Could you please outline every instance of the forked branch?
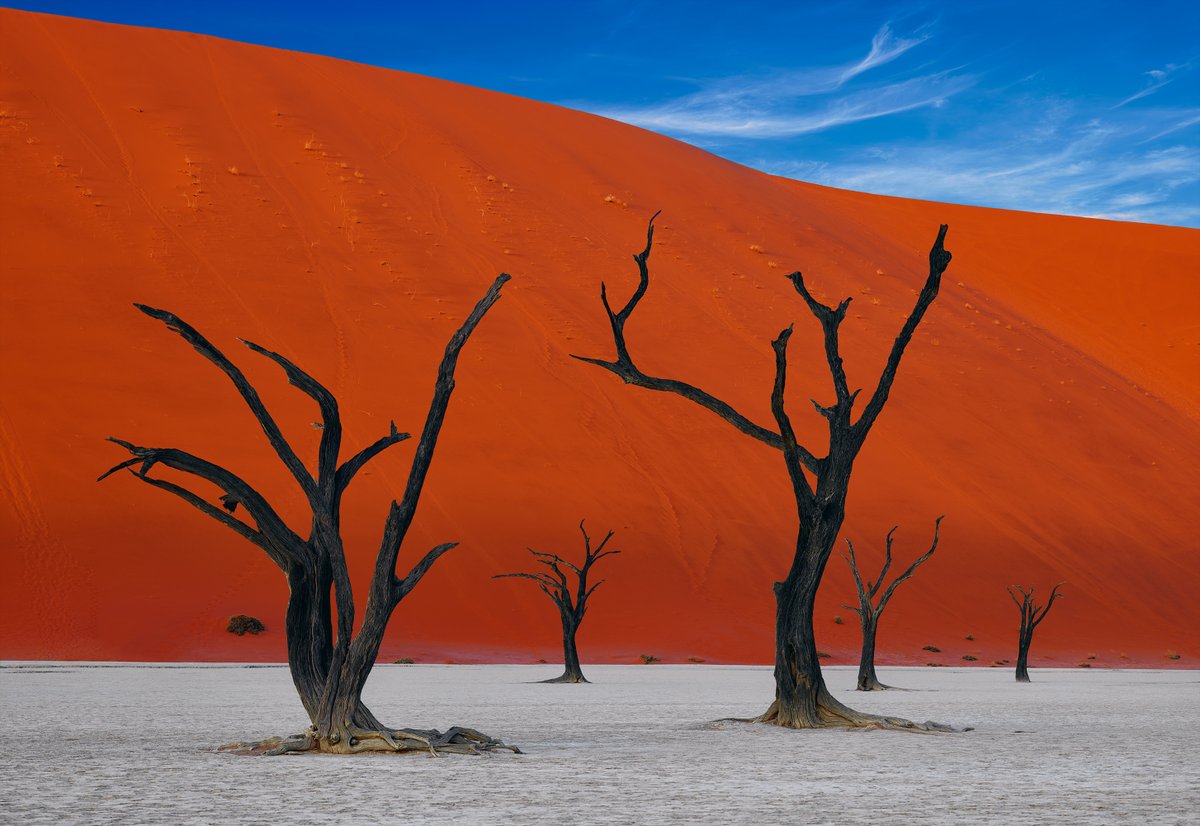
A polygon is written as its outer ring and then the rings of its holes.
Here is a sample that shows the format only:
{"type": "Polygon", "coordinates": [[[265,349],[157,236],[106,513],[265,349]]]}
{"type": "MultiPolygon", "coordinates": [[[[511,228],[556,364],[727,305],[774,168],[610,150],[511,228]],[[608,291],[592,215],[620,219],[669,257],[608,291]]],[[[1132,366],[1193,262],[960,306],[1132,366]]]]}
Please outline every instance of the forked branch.
{"type": "MultiPolygon", "coordinates": [[[[499,300],[502,286],[511,279],[510,275],[501,272],[448,343],[438,370],[433,394],[420,439],[417,445],[403,496],[399,502],[393,502],[385,526],[383,543],[377,559],[372,588],[373,593],[377,586],[391,592],[388,596],[392,607],[404,596],[405,582],[410,590],[426,571],[433,561],[452,546],[438,546],[445,549],[435,555],[436,548],[402,580],[397,579],[395,572],[400,547],[414,518],[417,505],[433,456],[437,440],[455,384],[454,374],[460,352],[470,336],[489,309],[499,300]]],[[[393,426],[390,438],[399,441],[401,437],[393,426]]]]}
{"type": "MultiPolygon", "coordinates": [[[[613,373],[629,384],[657,391],[673,393],[689,400],[713,412],[742,432],[761,442],[777,449],[783,449],[783,441],[779,434],[752,421],[724,401],[686,382],[649,376],[636,367],[629,352],[625,335],[626,322],[646,293],[649,285],[648,260],[651,251],[654,231],[654,221],[660,213],[656,212],[648,223],[646,248],[633,256],[639,271],[639,283],[633,295],[619,312],[614,312],[609,301],[605,282],[601,286],[601,301],[610,323],[617,358],[613,361],[571,354],[573,358],[601,367],[613,373]]],[[[816,473],[816,458],[801,447],[801,454],[808,469],[816,473]]]]}
{"type": "Polygon", "coordinates": [[[943,514],[936,519],[933,540],[929,549],[891,582],[880,597],[877,603],[872,602],[882,584],[892,561],[892,551],[893,536],[898,526],[893,527],[887,534],[886,542],[885,563],[877,579],[869,587],[865,584],[858,566],[853,545],[850,539],[846,538],[848,553],[842,554],[852,572],[860,601],[860,609],[852,609],[876,618],[880,616],[899,585],[913,576],[918,567],[928,560],[933,554],[938,546],[941,521],[945,518],[943,514]]]}
{"type": "Polygon", "coordinates": [[[941,278],[953,256],[943,247],[949,225],[942,224],[929,254],[929,273],[913,309],[895,340],[877,386],[858,421],[854,423],[853,429],[856,445],[861,446],[886,402],[904,351],[928,308],[938,294],[941,278]]]}
{"type": "Polygon", "coordinates": [[[141,312],[163,322],[167,327],[177,333],[205,358],[215,364],[231,381],[256,418],[276,453],[310,499],[316,495],[316,483],[280,430],[263,403],[257,392],[239,368],[197,331],[172,313],[140,304],[134,304],[141,312]]]}

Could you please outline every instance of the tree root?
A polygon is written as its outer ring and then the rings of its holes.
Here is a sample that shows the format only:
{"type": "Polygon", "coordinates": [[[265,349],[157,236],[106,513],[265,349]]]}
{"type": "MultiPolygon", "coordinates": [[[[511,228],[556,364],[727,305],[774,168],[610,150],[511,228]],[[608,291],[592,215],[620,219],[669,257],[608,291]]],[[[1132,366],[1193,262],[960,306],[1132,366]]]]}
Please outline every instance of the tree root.
{"type": "Polygon", "coordinates": [[[307,753],[353,754],[369,752],[386,753],[422,752],[435,757],[451,754],[473,754],[478,755],[497,750],[507,750],[520,755],[521,750],[469,728],[454,726],[446,731],[407,729],[369,729],[353,728],[349,736],[333,735],[321,738],[312,730],[288,737],[274,737],[258,741],[225,744],[217,748],[218,752],[249,756],[277,756],[292,753],[307,753]]]}
{"type": "Polygon", "coordinates": [[[583,677],[564,673],[564,674],[554,678],[539,681],[540,683],[551,684],[556,684],[563,683],[572,684],[589,683],[590,681],[583,677]]]}
{"type": "Polygon", "coordinates": [[[972,727],[959,728],[932,721],[919,723],[903,718],[859,712],[847,707],[828,695],[817,704],[816,715],[793,714],[789,715],[781,714],[778,702],[773,702],[765,713],[755,718],[726,718],[714,721],[710,726],[726,722],[759,723],[794,729],[886,730],[918,733],[957,732],[972,731],[972,727]]]}

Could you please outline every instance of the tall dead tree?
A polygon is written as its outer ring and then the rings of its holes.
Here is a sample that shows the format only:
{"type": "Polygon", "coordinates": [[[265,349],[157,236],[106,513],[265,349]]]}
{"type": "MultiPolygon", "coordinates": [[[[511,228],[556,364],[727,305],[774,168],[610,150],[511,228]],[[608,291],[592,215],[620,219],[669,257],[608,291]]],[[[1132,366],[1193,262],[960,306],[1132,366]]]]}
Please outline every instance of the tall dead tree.
{"type": "Polygon", "coordinates": [[[948,226],[942,224],[929,255],[929,274],[913,308],[895,340],[877,385],[856,421],[851,412],[860,390],[850,391],[839,350],[839,329],[851,301],[848,297],[835,307],[825,306],[811,295],[799,271],[787,277],[823,330],[826,357],[836,399],[828,407],[813,400],[814,409],[828,422],[828,452],[821,458],[797,441],[784,401],[787,365],[787,346],[793,330],[790,325],[771,343],[775,356],[775,376],[770,405],[778,429],[771,429],[755,423],[722,400],[686,382],[648,375],[635,364],[627,346],[625,326],[649,287],[648,263],[657,213],[650,219],[645,250],[633,256],[640,273],[639,285],[622,309],[613,311],[603,283],[599,294],[610,324],[616,351],[615,361],[574,356],[612,372],[628,384],[679,395],[715,413],[744,434],[781,452],[793,488],[799,523],[792,563],[784,580],[774,584],[776,602],[775,699],[757,721],[793,728],[810,728],[831,726],[921,728],[913,722],[861,713],[847,707],[832,696],[823,680],[813,633],[813,614],[817,589],[845,516],[845,506],[853,463],[886,402],[905,348],[939,289],[941,277],[952,257],[943,245],[948,226]]]}
{"type": "Polygon", "coordinates": [[[499,299],[501,288],[511,276],[501,273],[448,343],[437,374],[433,395],[401,500],[391,502],[360,628],[355,635],[355,604],[340,528],[341,500],[350,482],[373,457],[410,437],[391,424],[389,432],[342,462],[341,457],[342,426],[336,399],[322,384],[284,357],[245,340],[247,348],[281,366],[289,382],[316,402],[322,418],[316,475],[302,462],[242,371],[195,329],[170,312],[138,304],[137,309],[167,325],[229,378],[262,428],[272,448],[304,493],[312,515],[307,537],[288,526],[267,499],[232,471],[180,449],[142,446],[110,437],[133,456],[101,475],[101,480],[125,468],[138,480],[175,495],[260,548],[283,571],[290,590],[285,619],[289,672],[312,725],[303,734],[223,747],[238,753],[271,755],[299,751],[341,753],[418,750],[467,753],[509,747],[472,729],[457,727],[444,731],[384,727],[361,701],[362,689],[374,665],[391,613],[438,559],[459,543],[447,542],[428,551],[402,578],[396,571],[401,546],[411,525],[455,383],[454,372],[461,349],[489,308],[499,299]],[[211,483],[222,491],[218,505],[169,479],[149,475],[157,465],[211,483]],[[250,521],[236,517],[239,506],[250,521]]]}
{"type": "Polygon", "coordinates": [[[606,580],[600,580],[589,587],[588,578],[591,567],[603,557],[622,553],[618,550],[603,550],[614,534],[610,529],[597,547],[593,549],[582,519],[579,528],[583,536],[585,552],[582,566],[577,566],[559,556],[527,549],[537,561],[549,568],[549,573],[513,573],[497,575],[492,578],[521,578],[533,580],[554,603],[558,609],[562,626],[564,655],[564,673],[559,677],[543,681],[547,683],[588,683],[581,670],[576,641],[576,634],[586,612],[591,594],[606,580]],[[564,567],[573,572],[576,580],[574,596],[564,567]]]}
{"type": "Polygon", "coordinates": [[[1018,652],[1015,674],[1015,681],[1025,683],[1031,682],[1028,671],[1028,654],[1034,631],[1048,613],[1056,599],[1065,596],[1057,591],[1066,581],[1055,584],[1045,605],[1039,605],[1034,602],[1034,588],[1025,589],[1019,585],[1010,586],[1007,590],[1020,612],[1020,622],[1018,652]],[[1016,598],[1019,592],[1021,599],[1016,598]]]}
{"type": "Polygon", "coordinates": [[[856,689],[860,691],[882,690],[889,688],[878,680],[874,663],[877,631],[879,619],[899,584],[910,578],[918,567],[932,556],[938,544],[940,523],[945,516],[939,516],[935,522],[935,531],[930,549],[893,580],[883,592],[876,604],[874,600],[891,566],[893,535],[899,526],[894,526],[886,536],[885,562],[877,578],[868,586],[864,583],[856,560],[854,548],[850,539],[846,538],[848,554],[842,554],[853,574],[859,601],[858,607],[847,605],[842,606],[859,614],[863,640],[856,689]]]}

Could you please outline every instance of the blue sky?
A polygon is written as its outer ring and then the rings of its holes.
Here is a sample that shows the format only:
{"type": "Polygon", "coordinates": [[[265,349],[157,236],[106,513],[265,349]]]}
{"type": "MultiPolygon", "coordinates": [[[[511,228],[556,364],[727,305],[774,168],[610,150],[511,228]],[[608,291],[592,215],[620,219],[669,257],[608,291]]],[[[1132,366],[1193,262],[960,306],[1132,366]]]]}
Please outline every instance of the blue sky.
{"type": "Polygon", "coordinates": [[[202,0],[192,4],[153,2],[15,2],[14,7],[142,25],[201,32],[407,70],[595,112],[653,129],[765,171],[838,187],[960,203],[1200,227],[1200,2],[912,2],[577,2],[343,3],[202,0]]]}

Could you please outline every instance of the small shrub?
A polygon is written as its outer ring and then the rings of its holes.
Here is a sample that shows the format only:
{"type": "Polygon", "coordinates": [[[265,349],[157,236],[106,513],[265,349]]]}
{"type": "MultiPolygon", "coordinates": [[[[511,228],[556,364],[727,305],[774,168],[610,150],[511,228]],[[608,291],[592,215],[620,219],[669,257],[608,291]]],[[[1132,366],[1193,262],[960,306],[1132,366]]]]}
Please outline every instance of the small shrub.
{"type": "Polygon", "coordinates": [[[935,653],[940,653],[940,650],[937,646],[927,645],[922,647],[922,651],[923,650],[935,653]]]}
{"type": "Polygon", "coordinates": [[[701,663],[705,662],[705,658],[693,657],[688,657],[686,661],[693,663],[701,663]]]}
{"type": "Polygon", "coordinates": [[[758,244],[753,244],[749,246],[749,250],[757,254],[763,254],[763,247],[758,244]]]}
{"type": "Polygon", "coordinates": [[[1079,668],[1091,668],[1091,664],[1086,662],[1083,662],[1078,665],[1079,668]]]}
{"type": "Polygon", "coordinates": [[[834,623],[839,625],[843,624],[843,618],[839,615],[835,615],[833,618],[834,623]]]}
{"type": "Polygon", "coordinates": [[[961,656],[961,660],[968,661],[976,661],[977,659],[975,656],[968,654],[961,656]]]}
{"type": "Polygon", "coordinates": [[[817,655],[819,659],[826,659],[831,658],[830,653],[818,651],[817,655]]]}
{"type": "Polygon", "coordinates": [[[407,665],[414,664],[414,660],[409,657],[403,657],[394,661],[394,665],[395,664],[407,665]]]}
{"type": "Polygon", "coordinates": [[[228,167],[228,172],[233,175],[236,176],[240,175],[240,171],[236,165],[228,167]]]}
{"type": "Polygon", "coordinates": [[[1089,660],[1096,660],[1097,656],[1093,654],[1089,655],[1088,655],[1086,659],[1089,660]]]}
{"type": "Polygon", "coordinates": [[[661,661],[659,657],[649,654],[641,654],[640,658],[644,664],[650,664],[661,661]]]}
{"type": "Polygon", "coordinates": [[[1172,651],[1168,651],[1165,656],[1172,661],[1181,659],[1181,655],[1176,652],[1172,651]]]}
{"type": "Polygon", "coordinates": [[[934,662],[928,662],[926,667],[944,667],[942,663],[934,662]]]}
{"type": "Polygon", "coordinates": [[[534,664],[547,664],[547,660],[540,658],[534,662],[536,663],[534,664]]]}
{"type": "Polygon", "coordinates": [[[242,636],[248,633],[252,635],[256,635],[264,631],[265,627],[261,621],[256,618],[243,614],[239,614],[230,618],[227,624],[226,630],[231,633],[242,636]]]}
{"type": "Polygon", "coordinates": [[[974,638],[973,634],[967,634],[964,638],[968,641],[972,641],[975,639],[974,638]]]}

